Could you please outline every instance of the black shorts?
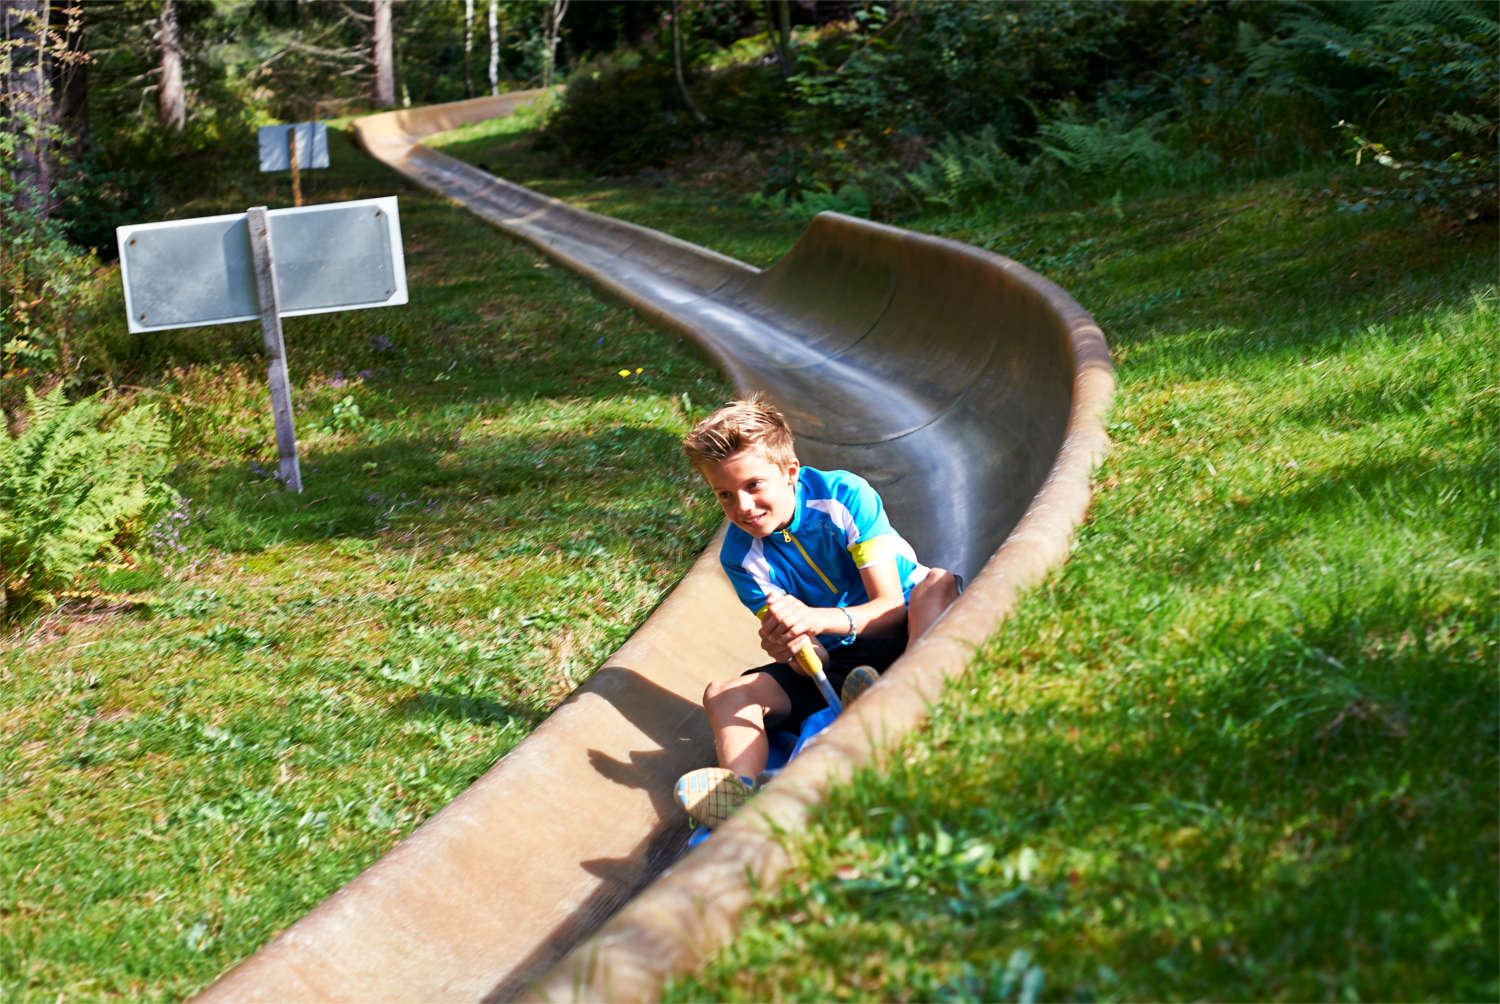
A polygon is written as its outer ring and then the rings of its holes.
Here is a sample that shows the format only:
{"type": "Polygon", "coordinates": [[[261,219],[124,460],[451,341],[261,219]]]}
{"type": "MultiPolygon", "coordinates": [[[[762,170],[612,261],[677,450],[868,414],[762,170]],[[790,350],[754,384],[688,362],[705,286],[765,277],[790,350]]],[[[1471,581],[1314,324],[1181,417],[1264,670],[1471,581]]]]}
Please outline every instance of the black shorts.
{"type": "MultiPolygon", "coordinates": [[[[824,668],[835,692],[839,692],[847,676],[856,667],[867,664],[880,673],[905,652],[907,637],[904,629],[899,635],[883,637],[862,637],[847,645],[829,649],[829,662],[824,668]]],[[[787,664],[777,662],[746,670],[742,675],[765,673],[771,676],[791,700],[791,710],[786,716],[769,718],[766,723],[769,728],[796,732],[809,716],[828,706],[813,679],[787,664]]]]}

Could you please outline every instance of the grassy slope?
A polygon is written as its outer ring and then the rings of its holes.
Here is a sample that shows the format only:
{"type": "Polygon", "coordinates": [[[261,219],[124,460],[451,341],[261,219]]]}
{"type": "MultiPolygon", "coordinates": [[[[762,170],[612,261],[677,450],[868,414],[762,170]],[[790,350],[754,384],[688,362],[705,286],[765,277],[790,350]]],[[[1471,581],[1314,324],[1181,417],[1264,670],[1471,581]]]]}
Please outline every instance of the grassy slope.
{"type": "MultiPolygon", "coordinates": [[[[1008,252],[1067,286],[1104,324],[1121,366],[1114,450],[1072,561],[1025,602],[927,732],[891,754],[885,770],[840,794],[799,846],[804,866],[685,997],[1001,999],[1037,988],[1052,997],[1495,997],[1495,831],[1493,227],[1457,233],[1395,216],[1345,216],[1290,181],[1097,213],[929,218],[911,224],[1008,252]]],[[[638,599],[594,609],[597,646],[624,634],[714,520],[699,508],[676,530],[670,521],[691,487],[671,477],[603,507],[570,493],[558,463],[605,475],[620,451],[667,466],[683,390],[695,406],[723,393],[700,365],[443,204],[408,193],[401,204],[415,291],[413,308],[297,320],[288,335],[304,438],[351,391],[365,421],[305,441],[308,479],[344,474],[348,490],[289,501],[254,470],[275,466],[250,331],[234,359],[200,358],[186,336],[163,347],[162,379],[200,460],[179,475],[195,504],[173,574],[135,581],[155,602],[108,618],[55,620],[5,659],[4,805],[3,963],[7,993],[181,996],[303,910],[475,776],[546,707],[508,694],[559,686],[557,667],[591,668],[594,646],[539,657],[518,681],[510,671],[554,637],[553,604],[583,577],[641,572],[638,599]],[[627,560],[591,521],[618,503],[632,532],[664,537],[660,562],[627,560]],[[368,368],[373,377],[341,387],[333,375],[368,368]],[[398,348],[377,352],[368,335],[385,333],[398,348]]],[[[715,193],[566,180],[538,186],[761,264],[788,247],[795,229],[715,193]]],[[[390,191],[389,177],[365,169],[333,198],[390,191]]]]}
{"type": "MultiPolygon", "coordinates": [[[[740,937],[699,976],[671,989],[673,999],[1159,999],[1494,999],[1497,995],[1497,578],[1496,226],[1457,228],[1395,210],[1344,213],[1321,176],[1222,186],[1217,192],[1143,200],[1119,212],[975,212],[904,221],[1013,256],[1069,288],[1104,326],[1119,363],[1120,391],[1096,506],[1067,566],[1027,599],[924,731],[836,797],[796,844],[801,868],[766,896],[740,937]]],[[[785,246],[773,222],[714,191],[551,180],[504,131],[480,126],[456,138],[452,150],[558,194],[754,261],[785,246]]]]}
{"type": "MultiPolygon", "coordinates": [[[[158,401],[174,414],[182,507],[160,526],[144,564],[105,573],[105,586],[131,601],[55,614],[5,639],[0,675],[0,997],[18,999],[182,998],[252,951],[362,869],[479,775],[525,734],[641,622],[707,540],[719,517],[683,469],[678,445],[689,412],[726,394],[707,363],[463,211],[414,190],[334,136],[333,169],[303,177],[313,202],[399,193],[412,303],[406,307],[288,319],[286,333],[306,492],[289,497],[271,477],[277,460],[255,324],[130,338],[120,330],[105,338],[140,400],[158,401]]],[[[216,197],[181,207],[188,218],[286,199],[286,178],[242,173],[216,197]]]]}
{"type": "Polygon", "coordinates": [[[926,218],[910,225],[989,246],[1048,273],[1095,313],[1115,349],[1121,385],[1096,505],[1067,565],[1027,599],[921,733],[837,795],[796,843],[800,869],[763,900],[740,937],[674,999],[1280,999],[1493,999],[1497,997],[1497,575],[1496,227],[1462,229],[1393,212],[1346,215],[1303,178],[1137,204],[1124,211],[926,218]]]}

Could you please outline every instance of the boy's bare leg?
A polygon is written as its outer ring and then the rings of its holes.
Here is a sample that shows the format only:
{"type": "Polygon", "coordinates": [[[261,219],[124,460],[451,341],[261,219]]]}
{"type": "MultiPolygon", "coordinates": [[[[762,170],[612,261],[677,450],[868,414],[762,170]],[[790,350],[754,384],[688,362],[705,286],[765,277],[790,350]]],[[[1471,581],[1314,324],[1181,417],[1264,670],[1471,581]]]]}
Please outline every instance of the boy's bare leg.
{"type": "Polygon", "coordinates": [[[948,571],[940,568],[932,568],[927,576],[911,590],[908,605],[908,645],[915,643],[939,618],[958,597],[957,579],[948,571]]]}
{"type": "Polygon", "coordinates": [[[704,695],[704,704],[714,736],[719,764],[741,777],[753,779],[766,768],[770,752],[765,723],[767,717],[785,714],[791,710],[790,699],[772,677],[763,672],[709,684],[704,695]]]}

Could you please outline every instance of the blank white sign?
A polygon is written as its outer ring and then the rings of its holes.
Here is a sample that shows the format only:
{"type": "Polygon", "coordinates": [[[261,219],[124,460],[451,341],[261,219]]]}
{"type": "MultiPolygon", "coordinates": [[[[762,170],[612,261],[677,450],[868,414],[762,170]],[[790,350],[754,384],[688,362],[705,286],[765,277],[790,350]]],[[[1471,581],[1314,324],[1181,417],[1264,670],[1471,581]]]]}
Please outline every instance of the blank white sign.
{"type": "Polygon", "coordinates": [[[288,140],[288,133],[295,130],[298,155],[298,165],[299,169],[329,168],[329,160],[326,124],[319,122],[284,125],[262,126],[258,130],[259,168],[261,172],[290,171],[288,140]]]}
{"type": "MultiPolygon", "coordinates": [[[[267,211],[267,217],[280,317],[406,304],[408,297],[396,197],[391,197],[267,211]]],[[[260,319],[246,214],[232,215],[118,227],[117,232],[129,330],[141,332],[260,319]]]]}

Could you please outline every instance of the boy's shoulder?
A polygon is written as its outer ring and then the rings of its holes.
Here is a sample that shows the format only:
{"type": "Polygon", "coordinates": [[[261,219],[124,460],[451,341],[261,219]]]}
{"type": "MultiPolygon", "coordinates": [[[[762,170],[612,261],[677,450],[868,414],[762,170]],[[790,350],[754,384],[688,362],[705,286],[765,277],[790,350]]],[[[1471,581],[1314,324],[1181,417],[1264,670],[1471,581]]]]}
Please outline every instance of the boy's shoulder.
{"type": "Polygon", "coordinates": [[[804,466],[801,468],[803,484],[813,497],[833,498],[841,494],[874,492],[873,488],[865,478],[853,472],[840,469],[826,470],[804,466]]]}
{"type": "Polygon", "coordinates": [[[823,509],[828,502],[852,514],[863,514],[872,515],[883,510],[884,504],[878,492],[868,480],[861,475],[845,470],[822,470],[804,467],[802,504],[813,509],[823,509]]]}

